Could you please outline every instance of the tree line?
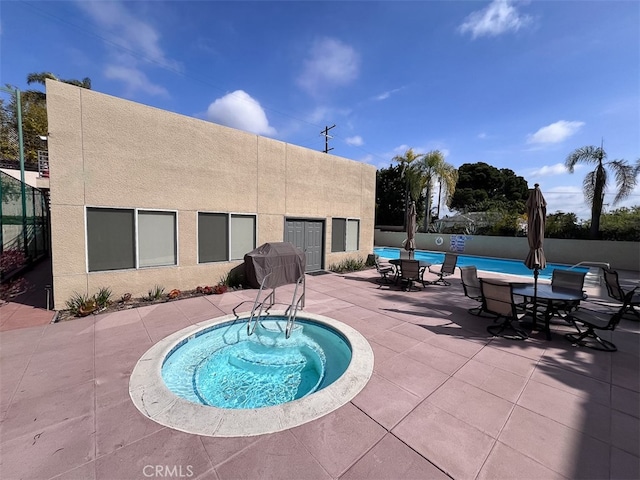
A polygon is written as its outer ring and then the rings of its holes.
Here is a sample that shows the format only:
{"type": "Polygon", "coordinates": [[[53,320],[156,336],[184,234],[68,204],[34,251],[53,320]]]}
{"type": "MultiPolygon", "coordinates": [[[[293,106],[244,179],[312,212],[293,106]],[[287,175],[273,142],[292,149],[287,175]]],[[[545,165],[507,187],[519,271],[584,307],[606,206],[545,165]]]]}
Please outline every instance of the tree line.
{"type": "MultiPolygon", "coordinates": [[[[462,164],[457,170],[445,161],[441,152],[435,150],[422,155],[408,148],[405,154],[394,157],[389,167],[378,170],[376,182],[376,225],[405,226],[409,202],[415,202],[422,231],[440,231],[439,208],[441,199],[452,210],[463,214],[484,212],[490,223],[469,231],[470,226],[462,227],[451,227],[453,233],[468,233],[480,234],[513,235],[518,234],[518,224],[523,224],[525,217],[525,206],[529,191],[527,181],[509,169],[499,169],[483,162],[462,164]],[[436,183],[440,184],[437,209],[431,209],[431,201],[436,183]]],[[[597,238],[639,240],[640,230],[637,220],[639,213],[637,208],[615,210],[609,214],[603,214],[604,195],[609,185],[615,182],[616,194],[611,205],[616,205],[631,194],[637,183],[640,172],[640,158],[633,166],[624,160],[608,160],[604,147],[586,146],[574,150],[565,158],[565,167],[572,174],[576,165],[581,163],[594,165],[595,169],[587,174],[583,182],[584,197],[591,210],[591,221],[579,223],[575,214],[559,212],[548,216],[548,235],[554,237],[599,239],[597,238]],[[601,227],[602,221],[606,221],[606,232],[601,227]],[[617,226],[612,234],[612,222],[617,226]]]]}

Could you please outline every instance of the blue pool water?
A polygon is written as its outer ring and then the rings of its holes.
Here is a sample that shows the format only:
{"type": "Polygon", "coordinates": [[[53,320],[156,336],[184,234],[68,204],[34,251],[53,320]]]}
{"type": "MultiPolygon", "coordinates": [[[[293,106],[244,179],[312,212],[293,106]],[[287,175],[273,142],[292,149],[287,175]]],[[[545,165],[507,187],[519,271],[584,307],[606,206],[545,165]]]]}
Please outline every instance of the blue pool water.
{"type": "MultiPolygon", "coordinates": [[[[522,261],[465,255],[458,255],[457,266],[462,266],[475,265],[478,270],[482,270],[513,275],[533,276],[532,270],[527,268],[522,261]]],[[[428,261],[434,264],[441,264],[444,260],[444,253],[416,250],[413,257],[418,260],[428,261]]],[[[580,271],[588,272],[588,268],[580,267],[573,267],[566,265],[551,263],[547,263],[547,267],[539,272],[539,278],[546,279],[550,279],[554,269],[570,269],[580,271]]],[[[400,248],[379,247],[374,249],[375,254],[388,259],[400,258],[400,248]]]]}
{"type": "Polygon", "coordinates": [[[247,336],[246,319],[215,326],[200,332],[180,343],[167,355],[162,367],[162,376],[168,388],[176,394],[192,402],[221,408],[246,409],[276,405],[304,397],[331,384],[344,373],[351,360],[351,348],[340,333],[327,326],[304,319],[298,319],[289,339],[285,338],[286,317],[275,316],[262,319],[251,336],[247,336]]]}

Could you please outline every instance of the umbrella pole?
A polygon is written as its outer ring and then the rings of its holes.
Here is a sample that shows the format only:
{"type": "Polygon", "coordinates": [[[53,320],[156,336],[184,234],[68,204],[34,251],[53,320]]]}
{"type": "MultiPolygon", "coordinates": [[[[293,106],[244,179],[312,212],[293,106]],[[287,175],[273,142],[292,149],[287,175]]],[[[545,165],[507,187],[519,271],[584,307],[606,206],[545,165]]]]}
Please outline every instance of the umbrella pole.
{"type": "Polygon", "coordinates": [[[534,286],[533,309],[533,330],[537,329],[537,292],[538,282],[539,270],[537,266],[534,269],[534,286]]]}

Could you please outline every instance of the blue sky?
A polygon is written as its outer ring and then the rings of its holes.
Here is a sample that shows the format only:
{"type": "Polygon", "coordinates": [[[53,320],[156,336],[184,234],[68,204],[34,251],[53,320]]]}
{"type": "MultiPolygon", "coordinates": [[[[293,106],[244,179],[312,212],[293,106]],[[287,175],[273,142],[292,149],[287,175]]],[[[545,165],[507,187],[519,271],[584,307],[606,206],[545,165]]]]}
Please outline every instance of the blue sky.
{"type": "MultiPolygon", "coordinates": [[[[91,78],[93,90],[197,118],[208,120],[320,151],[325,147],[320,131],[333,124],[330,153],[385,168],[410,146],[418,153],[440,148],[452,166],[483,161],[498,168],[509,168],[532,184],[539,183],[548,203],[548,211],[574,212],[583,219],[590,216],[581,191],[586,165],[569,174],[563,167],[566,156],[577,147],[603,143],[610,159],[640,159],[640,1],[522,1],[496,0],[492,1],[332,1],[233,1],[137,1],[119,2],[3,1],[0,10],[1,83],[27,89],[27,73],[49,71],[63,78],[91,78]]],[[[640,188],[620,206],[640,205],[640,188]]]]}

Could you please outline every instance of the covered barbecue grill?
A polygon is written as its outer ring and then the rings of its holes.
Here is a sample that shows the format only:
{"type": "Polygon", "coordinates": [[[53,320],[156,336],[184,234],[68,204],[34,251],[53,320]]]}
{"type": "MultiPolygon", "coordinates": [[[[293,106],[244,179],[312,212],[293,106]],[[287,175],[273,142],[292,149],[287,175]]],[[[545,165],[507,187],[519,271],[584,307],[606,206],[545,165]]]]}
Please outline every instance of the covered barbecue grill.
{"type": "Polygon", "coordinates": [[[293,296],[285,312],[287,319],[285,334],[289,338],[295,321],[298,309],[304,308],[305,294],[305,277],[306,257],[304,252],[289,242],[271,242],[264,244],[245,255],[245,279],[248,285],[254,288],[259,288],[247,325],[247,334],[251,335],[259,323],[260,318],[276,303],[275,293],[277,287],[290,284],[295,284],[293,296]],[[261,299],[267,289],[272,291],[265,297],[261,299]],[[301,289],[301,294],[297,291],[301,289]]]}
{"type": "Polygon", "coordinates": [[[306,265],[305,253],[290,242],[269,242],[258,247],[244,256],[245,268],[245,281],[253,288],[260,288],[265,281],[263,288],[276,288],[284,285],[297,283],[304,274],[306,265]]]}

